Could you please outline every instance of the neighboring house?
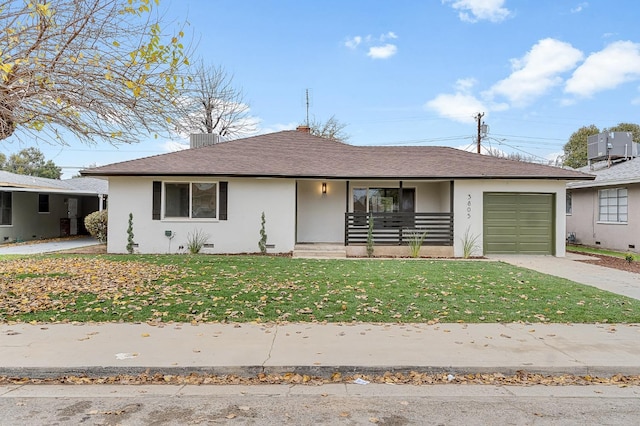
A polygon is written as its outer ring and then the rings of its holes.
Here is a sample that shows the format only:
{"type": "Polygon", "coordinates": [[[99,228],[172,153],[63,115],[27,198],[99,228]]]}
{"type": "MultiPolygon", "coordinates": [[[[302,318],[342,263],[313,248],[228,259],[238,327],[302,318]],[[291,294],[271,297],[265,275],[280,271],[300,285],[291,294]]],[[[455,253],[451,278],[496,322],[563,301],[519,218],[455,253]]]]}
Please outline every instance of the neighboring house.
{"type": "Polygon", "coordinates": [[[0,243],[22,241],[73,235],[84,232],[84,216],[103,208],[108,190],[108,180],[92,178],[77,178],[65,180],[59,180],[21,175],[0,170],[0,243]]]}
{"type": "Polygon", "coordinates": [[[427,231],[422,254],[436,256],[463,256],[464,235],[477,240],[474,255],[496,253],[534,253],[561,256],[565,254],[564,200],[566,181],[590,179],[588,175],[574,171],[486,156],[443,147],[406,147],[354,146],[310,135],[307,128],[262,135],[84,170],[83,175],[109,177],[109,233],[107,249],[111,253],[126,253],[128,217],[132,214],[136,248],[139,253],[167,253],[184,252],[191,234],[199,232],[209,235],[206,253],[236,253],[257,252],[261,225],[261,213],[265,214],[269,253],[286,253],[317,243],[339,244],[348,255],[365,256],[370,219],[376,255],[408,255],[407,242],[415,232],[427,231]]]}
{"type": "Polygon", "coordinates": [[[584,167],[579,170],[596,175],[595,181],[576,181],[568,183],[567,188],[566,218],[567,224],[567,236],[569,241],[592,246],[624,251],[640,252],[640,157],[615,162],[603,161],[584,167]]]}

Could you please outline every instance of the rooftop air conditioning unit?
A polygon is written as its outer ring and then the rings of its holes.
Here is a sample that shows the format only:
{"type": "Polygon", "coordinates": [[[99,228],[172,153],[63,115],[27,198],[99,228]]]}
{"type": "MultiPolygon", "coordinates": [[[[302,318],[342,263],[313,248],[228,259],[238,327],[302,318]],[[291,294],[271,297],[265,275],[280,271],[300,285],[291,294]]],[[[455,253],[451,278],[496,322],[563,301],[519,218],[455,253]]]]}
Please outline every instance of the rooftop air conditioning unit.
{"type": "Polygon", "coordinates": [[[637,157],[640,144],[633,142],[633,134],[630,132],[604,132],[596,135],[588,136],[587,141],[587,152],[589,161],[609,159],[632,158],[637,157]]]}
{"type": "Polygon", "coordinates": [[[190,134],[190,148],[199,148],[207,146],[216,144],[220,142],[220,135],[215,133],[206,133],[202,134],[190,134]]]}

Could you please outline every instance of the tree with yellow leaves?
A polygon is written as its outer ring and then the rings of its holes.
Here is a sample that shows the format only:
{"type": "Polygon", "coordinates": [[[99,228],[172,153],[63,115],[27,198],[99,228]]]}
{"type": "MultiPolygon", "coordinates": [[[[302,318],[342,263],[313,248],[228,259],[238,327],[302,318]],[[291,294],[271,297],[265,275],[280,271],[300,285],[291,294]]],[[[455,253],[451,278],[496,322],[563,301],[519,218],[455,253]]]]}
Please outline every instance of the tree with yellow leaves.
{"type": "Polygon", "coordinates": [[[70,133],[81,141],[91,143],[100,140],[115,144],[135,142],[148,135],[172,129],[175,118],[174,105],[182,87],[182,71],[188,64],[187,50],[183,44],[184,33],[179,27],[170,35],[163,34],[158,0],[0,0],[0,118],[0,141],[12,136],[18,139],[37,138],[64,144],[65,133],[70,133]]]}

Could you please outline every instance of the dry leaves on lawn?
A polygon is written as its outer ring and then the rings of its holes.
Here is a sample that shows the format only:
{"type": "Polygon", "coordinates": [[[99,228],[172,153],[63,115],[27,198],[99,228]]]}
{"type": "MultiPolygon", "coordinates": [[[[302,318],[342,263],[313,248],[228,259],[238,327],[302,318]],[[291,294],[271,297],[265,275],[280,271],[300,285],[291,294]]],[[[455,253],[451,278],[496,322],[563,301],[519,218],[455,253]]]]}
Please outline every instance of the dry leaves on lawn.
{"type": "Polygon", "coordinates": [[[114,299],[131,295],[141,295],[152,290],[155,286],[178,277],[181,273],[181,268],[171,265],[157,265],[146,263],[142,266],[139,262],[118,262],[94,258],[22,258],[0,262],[0,312],[11,315],[54,309],[63,309],[75,303],[78,296],[89,294],[95,295],[98,300],[114,299]]]}

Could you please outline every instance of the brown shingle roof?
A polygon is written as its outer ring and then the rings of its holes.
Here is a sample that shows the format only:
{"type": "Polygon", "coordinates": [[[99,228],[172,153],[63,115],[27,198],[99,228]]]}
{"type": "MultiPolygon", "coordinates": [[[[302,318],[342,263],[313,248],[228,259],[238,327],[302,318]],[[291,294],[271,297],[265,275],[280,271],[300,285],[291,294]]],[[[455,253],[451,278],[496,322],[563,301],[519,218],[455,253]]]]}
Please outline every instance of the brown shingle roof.
{"type": "Polygon", "coordinates": [[[479,178],[520,178],[585,180],[593,177],[579,172],[553,167],[486,156],[445,147],[407,147],[355,146],[314,136],[298,131],[284,131],[215,144],[201,148],[186,150],[107,165],[81,171],[83,175],[107,176],[172,175],[186,175],[324,178],[359,178],[426,179],[479,178]]]}

